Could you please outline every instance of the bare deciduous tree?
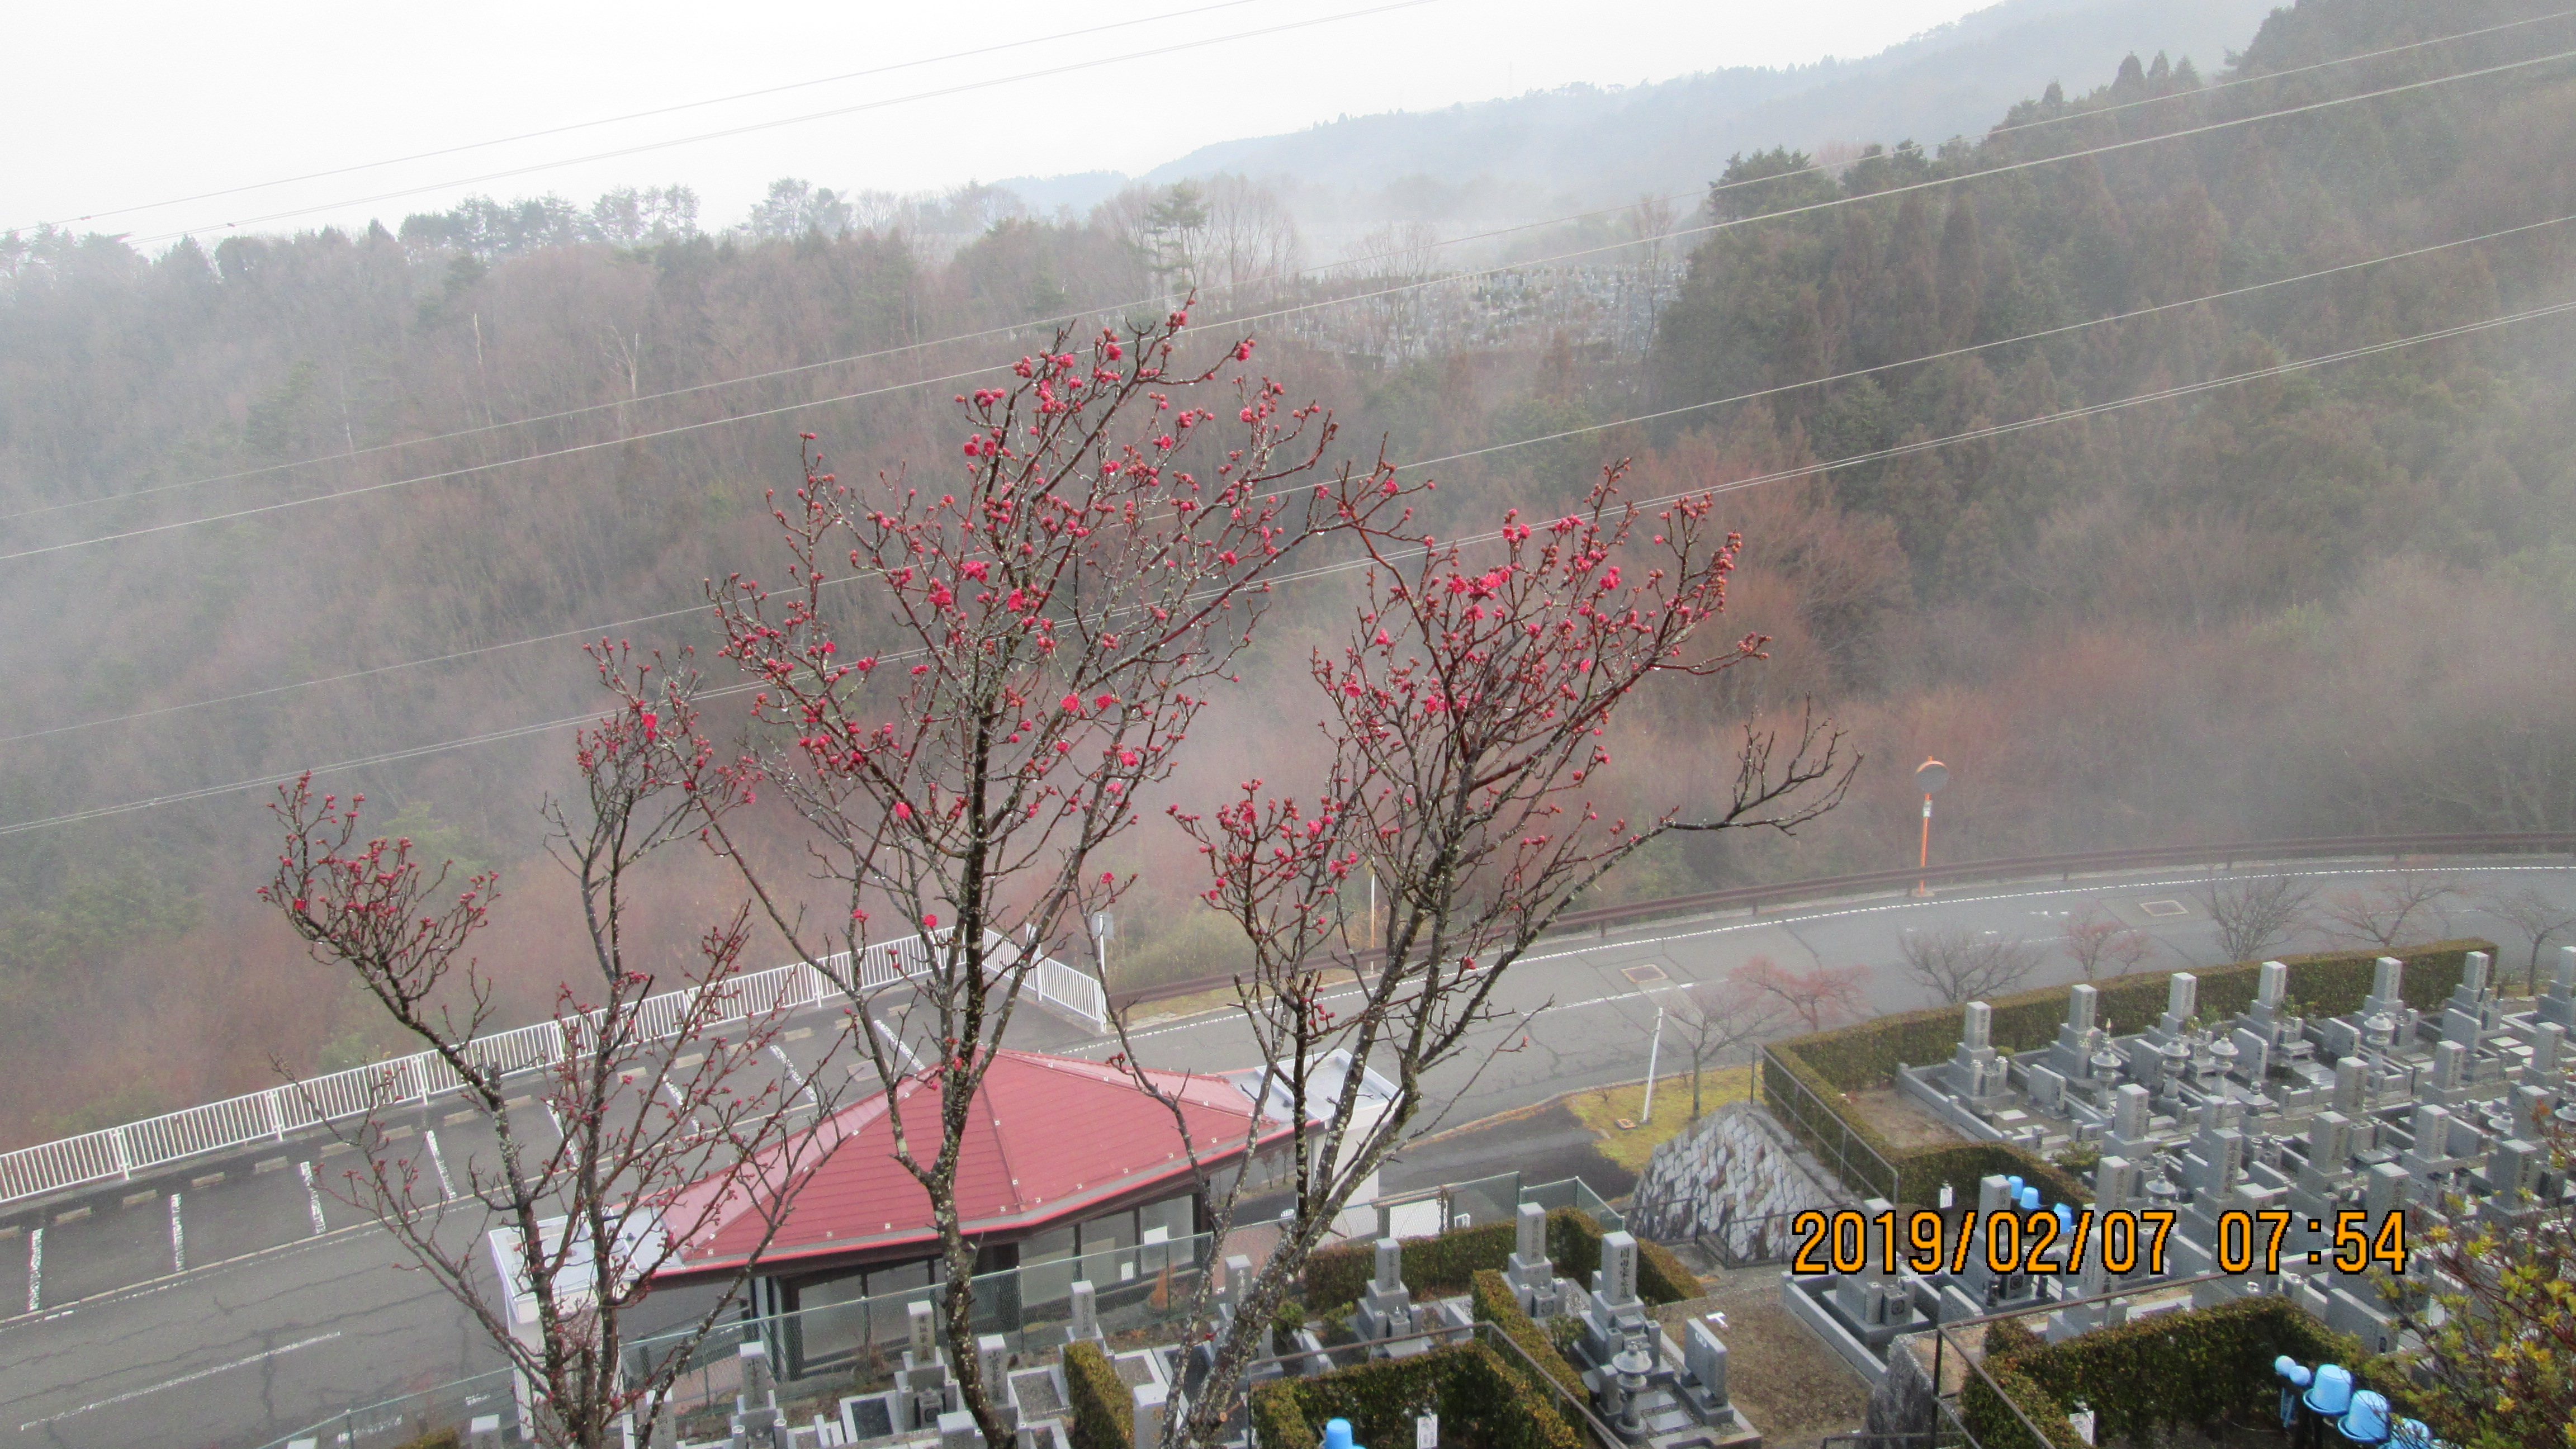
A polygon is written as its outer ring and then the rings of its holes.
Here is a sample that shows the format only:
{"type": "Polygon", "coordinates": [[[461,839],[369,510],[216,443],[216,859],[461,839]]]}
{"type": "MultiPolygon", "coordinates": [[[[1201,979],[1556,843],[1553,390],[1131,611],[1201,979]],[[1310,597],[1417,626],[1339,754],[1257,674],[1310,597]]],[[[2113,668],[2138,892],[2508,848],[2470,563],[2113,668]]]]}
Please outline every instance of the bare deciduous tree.
{"type": "Polygon", "coordinates": [[[2530,943],[2525,992],[2536,993],[2538,964],[2549,942],[2576,927],[2576,910],[2537,887],[2529,886],[2493,893],[2484,900],[2488,910],[2510,923],[2530,943]]]}
{"type": "Polygon", "coordinates": [[[2202,900],[2217,931],[2223,960],[2230,963],[2259,959],[2303,928],[2312,891],[2305,883],[2290,877],[2214,879],[2204,890],[2202,900]]]}
{"type": "Polygon", "coordinates": [[[2104,975],[2121,975],[2137,968],[2153,952],[2153,939],[2129,927],[2095,903],[2089,903],[2070,918],[2063,932],[2063,945],[2078,966],[2086,982],[2092,982],[2104,975]]]}
{"type": "MultiPolygon", "coordinates": [[[[362,1153],[334,1190],[390,1231],[420,1269],[461,1304],[530,1389],[537,1442],[594,1449],[625,1442],[623,1420],[649,1438],[694,1350],[738,1304],[748,1267],[718,1284],[715,1299],[680,1333],[640,1347],[625,1336],[624,1317],[651,1292],[651,1277],[693,1237],[713,1229],[762,1153],[791,1179],[804,1158],[800,1118],[831,1103],[770,1075],[763,1060],[784,1027],[776,1007],[753,1008],[738,983],[748,915],[742,910],[705,932],[694,968],[661,976],[630,961],[622,934],[637,865],[741,799],[693,739],[692,682],[667,680],[604,646],[593,652],[627,706],[582,734],[577,755],[588,785],[582,809],[546,806],[555,857],[577,881],[596,981],[562,985],[533,1084],[505,1080],[522,1061],[476,1042],[493,1020],[492,980],[469,953],[498,890],[490,875],[457,882],[413,857],[411,840],[371,837],[360,827],[361,798],[314,797],[306,780],[279,791],[283,843],[272,881],[260,890],[322,961],[347,967],[394,1021],[435,1056],[493,1144],[491,1157],[424,1157],[392,1136],[384,1114],[407,1101],[388,1075],[375,1108],[340,1134],[362,1153]],[[493,1283],[478,1267],[487,1235],[507,1257],[514,1282],[493,1283]],[[527,1131],[519,1091],[538,1098],[554,1127],[527,1131]],[[533,1303],[535,1340],[513,1332],[513,1297],[533,1303]],[[660,1022],[647,1000],[680,991],[675,1022],[660,1022]]],[[[781,1192],[756,1206],[763,1248],[793,1199],[781,1192]]]]}
{"type": "Polygon", "coordinates": [[[1963,928],[1947,928],[1906,933],[1899,945],[1905,972],[1930,992],[1937,1003],[1958,1004],[2015,991],[2032,975],[2041,961],[2041,952],[2022,940],[1972,932],[1963,928]]]}
{"type": "Polygon", "coordinates": [[[2428,922],[2437,930],[2447,927],[2444,904],[2459,895],[2459,887],[2453,878],[2408,872],[2328,894],[2321,912],[2330,933],[2346,942],[2392,954],[2435,938],[2426,928],[2428,922]]]}
{"type": "MultiPolygon", "coordinates": [[[[1456,1061],[1470,1072],[1521,1037],[1527,1017],[1496,1006],[1492,993],[1511,966],[1586,888],[1683,818],[1677,810],[1645,822],[1603,821],[1586,801],[1588,777],[1609,763],[1602,730],[1639,686],[1658,674],[1712,674],[1762,656],[1757,634],[1707,654],[1689,649],[1692,636],[1720,614],[1739,541],[1714,532],[1711,495],[1687,495],[1650,516],[1619,498],[1614,468],[1572,515],[1534,526],[1507,512],[1489,562],[1471,563],[1462,544],[1403,547],[1377,531],[1363,534],[1372,563],[1349,643],[1312,659],[1333,764],[1305,805],[1252,781],[1210,818],[1175,813],[1204,849],[1213,877],[1207,898],[1242,928],[1257,963],[1237,984],[1238,1002],[1286,1120],[1321,1124],[1294,1141],[1294,1205],[1279,1218],[1279,1242],[1239,1295],[1237,1312],[1187,1413],[1170,1416],[1162,1444],[1219,1442],[1239,1378],[1272,1314],[1351,1195],[1392,1153],[1438,1122],[1430,1074],[1456,1061]],[[1341,888],[1366,861],[1391,896],[1372,941],[1353,935],[1341,888]],[[1377,1068],[1390,1086],[1384,1102],[1367,1102],[1364,1075],[1348,1066],[1377,1068]]],[[[1839,732],[1810,720],[1796,747],[1775,760],[1765,739],[1747,740],[1748,764],[1726,809],[1695,827],[1793,830],[1839,802],[1850,775],[1839,732]]],[[[1217,1232],[1228,1228],[1243,1184],[1214,1195],[1217,1232]]]]}
{"type": "MultiPolygon", "coordinates": [[[[940,1107],[935,1134],[908,1115],[891,1117],[894,1163],[926,1192],[945,1269],[940,1312],[950,1344],[974,1343],[971,1288],[977,1247],[959,1219],[955,1188],[975,1099],[1046,947],[1063,948],[1131,884],[1090,864],[1095,852],[1134,824],[1136,793],[1167,778],[1210,691],[1253,637],[1268,579],[1315,538],[1406,515],[1411,494],[1386,466],[1322,470],[1334,426],[1320,405],[1290,406],[1276,382],[1219,375],[1252,355],[1248,338],[1207,367],[1182,371],[1176,357],[1185,311],[1148,326],[1055,346],[1018,364],[1019,382],[964,397],[963,462],[951,486],[886,477],[869,489],[841,483],[817,461],[777,515],[788,545],[787,586],[774,592],[739,575],[711,588],[728,655],[759,684],[758,716],[790,741],[759,764],[812,828],[811,869],[843,898],[819,919],[805,916],[717,818],[709,835],[798,955],[893,1027],[853,1032],[889,1095],[909,1076],[935,1079],[940,1107]],[[858,979],[875,909],[929,944],[908,982],[858,979]]],[[[958,1353],[952,1372],[989,1445],[1014,1439],[972,1353],[958,1353]]]]}
{"type": "Polygon", "coordinates": [[[1834,967],[1820,965],[1804,973],[1790,970],[1763,956],[1755,956],[1729,974],[1732,979],[1775,1002],[1811,1034],[1866,1013],[1866,988],[1870,974],[1864,966],[1834,967]]]}
{"type": "Polygon", "coordinates": [[[1775,1031],[1789,1015],[1781,1000],[1731,974],[1721,979],[1697,982],[1683,992],[1670,1013],[1691,1066],[1692,1082],[1691,1119],[1695,1121],[1703,1115],[1703,1077],[1708,1069],[1739,1048],[1763,1040],[1775,1031]]]}

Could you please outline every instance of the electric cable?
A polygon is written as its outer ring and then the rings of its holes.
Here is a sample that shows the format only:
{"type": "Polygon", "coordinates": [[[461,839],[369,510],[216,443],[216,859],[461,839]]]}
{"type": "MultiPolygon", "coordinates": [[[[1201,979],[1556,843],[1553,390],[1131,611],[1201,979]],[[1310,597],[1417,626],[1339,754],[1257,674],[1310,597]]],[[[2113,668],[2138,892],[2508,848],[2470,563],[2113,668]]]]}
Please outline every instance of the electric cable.
{"type": "MultiPolygon", "coordinates": [[[[1640,507],[1650,507],[1706,492],[1725,493],[1861,465],[2190,396],[2230,386],[2377,355],[2423,343],[2451,339],[2517,323],[2576,312],[2575,299],[2196,382],[1983,427],[1732,480],[1727,483],[1639,500],[1640,507]]],[[[496,729],[471,736],[385,751],[317,766],[0,825],[1,837],[291,782],[305,776],[342,773],[589,724],[600,716],[588,713],[496,729]]],[[[1378,561],[1362,557],[1283,573],[1270,580],[1277,585],[1370,567],[1378,561]]],[[[756,680],[702,691],[700,699],[723,699],[764,687],[756,680]]],[[[1489,531],[1452,538],[1451,544],[1491,541],[1500,534],[1489,531]]],[[[1631,421],[1623,419],[1549,436],[1601,431],[1631,421]]],[[[1547,439],[1536,438],[1505,446],[1524,446],[1547,439]]],[[[1405,467],[1427,466],[1432,460],[1423,460],[1405,467]]],[[[884,655],[889,660],[912,656],[884,655]]]]}
{"type": "Polygon", "coordinates": [[[61,227],[134,212],[184,204],[348,174],[714,106],[1073,39],[1114,30],[1164,22],[1256,3],[1252,0],[1219,0],[1195,7],[991,45],[828,76],[576,122],[408,154],[147,202],[93,211],[56,221],[33,223],[0,231],[61,227]]]}
{"type": "MultiPolygon", "coordinates": [[[[501,459],[67,541],[0,554],[0,562],[10,562],[271,513],[457,477],[818,408],[916,388],[967,381],[1006,371],[1004,363],[860,390],[501,459]]],[[[2576,54],[2570,50],[2250,115],[1995,166],[1678,230],[1666,235],[1678,239],[1780,220],[2026,170],[2206,134],[2567,60],[2576,54]]],[[[1349,296],[1319,300],[1221,319],[1212,326],[1239,326],[1435,285],[1453,284],[1528,266],[1627,249],[1637,242],[1621,241],[1560,254],[1554,257],[1407,283],[1349,296]]]]}
{"type": "MultiPolygon", "coordinates": [[[[2576,212],[2560,216],[2196,296],[1897,361],[1853,369],[1647,413],[1620,420],[1403,464],[1407,469],[1460,460],[1520,446],[1558,440],[1606,428],[1651,422],[1991,350],[2031,343],[2094,327],[2111,325],[2416,258],[2575,222],[2576,212]]],[[[142,711],[64,724],[0,737],[0,744],[9,744],[263,698],[540,644],[621,633],[637,626],[699,614],[705,605],[694,604],[596,625],[563,630],[142,711]]],[[[827,582],[827,587],[852,582],[868,575],[853,575],[827,582]]]]}
{"type": "MultiPolygon", "coordinates": [[[[597,413],[960,343],[1018,334],[1159,303],[1158,297],[1095,306],[1076,312],[679,387],[642,395],[436,433],[249,469],[48,504],[0,514],[2,521],[147,497],[195,487],[259,477],[597,413]]],[[[2240,86],[2266,82],[2576,15],[2576,10],[2568,10],[2291,68],[2207,84],[2196,89],[1999,125],[1980,134],[1982,139],[2103,116],[2175,100],[2198,99],[2240,86]]],[[[1447,249],[1521,232],[1563,225],[1633,210],[1637,203],[1624,203],[1445,238],[1431,244],[1431,249],[1447,249]]],[[[1801,176],[1827,174],[1833,167],[1812,165],[1651,199],[1665,203],[1710,199],[1721,193],[1801,176]]],[[[1318,277],[1348,268],[1351,263],[1327,263],[1221,284],[1210,291],[1243,290],[1318,277]]],[[[1561,259],[1542,258],[1480,273],[1448,274],[1411,284],[1423,287],[1561,259]]],[[[1621,245],[1631,245],[1694,234],[1685,230],[1621,245]]],[[[1360,263],[1384,259],[1372,254],[1360,263]]]]}
{"type": "Polygon", "coordinates": [[[723,139],[926,100],[938,99],[1141,60],[1155,58],[1432,4],[1440,0],[1389,0],[1364,8],[1143,49],[946,86],[794,116],[744,124],[680,138],[620,147],[570,158],[501,169],[477,175],[245,217],[213,227],[185,228],[133,238],[135,246],[174,239],[202,230],[232,230],[349,206],[357,206],[650,152],[676,146],[723,139]]]}

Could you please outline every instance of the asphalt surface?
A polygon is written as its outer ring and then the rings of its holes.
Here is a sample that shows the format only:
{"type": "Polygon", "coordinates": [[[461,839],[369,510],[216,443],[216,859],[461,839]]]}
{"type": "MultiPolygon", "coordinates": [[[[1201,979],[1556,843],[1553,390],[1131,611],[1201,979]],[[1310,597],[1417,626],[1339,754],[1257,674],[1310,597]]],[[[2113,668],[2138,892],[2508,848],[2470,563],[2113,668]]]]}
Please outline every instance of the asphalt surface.
{"type": "MultiPolygon", "coordinates": [[[[395,1412],[360,1409],[474,1375],[493,1375],[442,1400],[500,1405],[499,1359],[464,1312],[422,1275],[406,1271],[394,1242],[328,1189],[351,1158],[325,1134],[301,1134],[256,1150],[186,1162],[152,1177],[0,1208],[0,1447],[158,1445],[253,1449],[299,1434],[365,1447],[397,1441],[411,1429],[395,1412]]],[[[1928,999],[1898,965],[1904,932],[1951,928],[2052,943],[2072,912],[2096,902],[2159,943],[2142,972],[2218,964],[2214,933],[2196,893],[2206,873],[2168,870],[1953,890],[1930,900],[1887,897],[1652,924],[1552,941],[1514,967],[1495,997],[1513,1015],[1432,1077],[1451,1104],[1434,1128],[1535,1105],[1570,1089],[1643,1077],[1658,1000],[1761,955],[1790,967],[1865,964],[1873,1011],[1913,1009],[1928,999]]],[[[2479,903],[2495,891],[2536,885],[2558,900],[2576,901],[2576,865],[2515,861],[2466,863],[2442,870],[2465,888],[2440,933],[2487,935],[2505,944],[2504,979],[2521,979],[2520,937],[2479,903]]],[[[1246,1032],[1227,1012],[1140,1022],[1130,1037],[1148,1065],[1207,1071],[1254,1065],[1246,1032]]],[[[1479,1162],[1436,1144],[1389,1169],[1388,1189],[1514,1170],[1550,1155],[1511,1134],[1474,1134],[1493,1145],[1479,1162]]],[[[450,1100],[390,1118],[458,1176],[491,1142],[450,1100]]],[[[1099,1058],[1114,1045],[1028,1012],[1014,1025],[1013,1045],[1099,1058]]],[[[2364,885],[2390,871],[2383,862],[2291,868],[2326,892],[2364,885]]],[[[818,1014],[787,1050],[806,1074],[829,1041],[830,1017],[818,1014]]],[[[2072,961],[2054,951],[2031,986],[2072,978],[2072,961]]],[[[657,1294],[651,1317],[679,1320],[693,1305],[657,1294]]],[[[549,1132],[540,1108],[519,1117],[521,1131],[549,1132]]],[[[1662,1071],[1683,1069],[1668,1033],[1662,1071]]],[[[2311,938],[2282,949],[2319,949],[2330,943],[2311,938]]]]}

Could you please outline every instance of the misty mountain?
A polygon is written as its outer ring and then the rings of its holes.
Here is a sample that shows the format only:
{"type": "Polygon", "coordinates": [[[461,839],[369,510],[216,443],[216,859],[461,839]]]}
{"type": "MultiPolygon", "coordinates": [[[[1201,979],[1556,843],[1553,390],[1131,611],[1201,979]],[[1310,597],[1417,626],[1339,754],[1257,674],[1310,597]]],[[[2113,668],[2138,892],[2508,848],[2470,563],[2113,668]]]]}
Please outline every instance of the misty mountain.
{"type": "MultiPolygon", "coordinates": [[[[1224,171],[1293,181],[1329,192],[1371,193],[1420,177],[1387,207],[1421,213],[1512,211],[1515,192],[1530,205],[1613,203],[1647,192],[1684,193],[1707,184],[1731,153],[1785,145],[1832,155],[1837,143],[1923,141],[1980,133],[2017,102],[2038,96],[2053,82],[2080,91],[2116,69],[2124,56],[2164,54],[2215,75],[2232,49],[2248,44],[2272,0],[2006,0],[1872,56],[1783,69],[1737,67],[1625,88],[1585,85],[1421,113],[1345,117],[1296,133],[1224,142],[1198,149],[1146,174],[1159,183],[1224,171]],[[1443,198],[1444,187],[1480,194],[1443,198]]],[[[1121,178],[1096,174],[1004,183],[1046,210],[1058,201],[1080,207],[1113,191],[1121,178]]]]}

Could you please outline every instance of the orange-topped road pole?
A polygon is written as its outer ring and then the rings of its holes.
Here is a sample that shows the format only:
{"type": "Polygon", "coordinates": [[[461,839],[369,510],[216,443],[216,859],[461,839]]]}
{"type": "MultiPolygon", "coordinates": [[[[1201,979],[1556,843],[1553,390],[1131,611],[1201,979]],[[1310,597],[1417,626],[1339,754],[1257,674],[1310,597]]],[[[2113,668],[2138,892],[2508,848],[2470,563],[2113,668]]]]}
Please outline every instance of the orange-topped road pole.
{"type": "Polygon", "coordinates": [[[1949,776],[1948,767],[1936,759],[1928,758],[1915,772],[1916,783],[1923,793],[1921,850],[1918,867],[1927,873],[1924,878],[1918,880],[1917,896],[1928,896],[1928,863],[1929,833],[1933,809],[1932,796],[1946,784],[1949,776]]]}

